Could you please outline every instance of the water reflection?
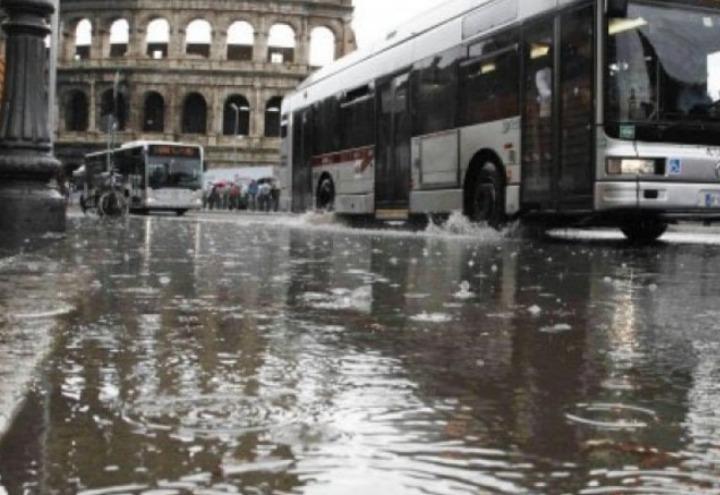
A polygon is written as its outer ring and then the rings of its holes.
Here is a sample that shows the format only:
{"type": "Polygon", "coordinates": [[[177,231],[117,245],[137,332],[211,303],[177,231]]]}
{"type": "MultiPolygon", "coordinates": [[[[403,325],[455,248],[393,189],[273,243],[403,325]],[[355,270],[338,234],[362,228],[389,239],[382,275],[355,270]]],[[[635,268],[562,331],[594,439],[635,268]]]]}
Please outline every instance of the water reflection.
{"type": "MultiPolygon", "coordinates": [[[[370,493],[714,493],[720,490],[717,474],[719,439],[714,405],[718,404],[716,353],[719,340],[712,296],[719,287],[713,272],[719,253],[704,246],[632,251],[583,243],[546,243],[494,236],[478,240],[463,237],[327,230],[144,218],[131,220],[128,229],[77,221],[51,257],[62,282],[76,289],[65,300],[74,310],[44,315],[60,327],[56,350],[8,437],[0,445],[0,482],[12,493],[58,493],[102,490],[94,493],[137,493],[158,488],[170,493],[370,493]]],[[[8,278],[8,293],[19,280],[8,278]]]]}

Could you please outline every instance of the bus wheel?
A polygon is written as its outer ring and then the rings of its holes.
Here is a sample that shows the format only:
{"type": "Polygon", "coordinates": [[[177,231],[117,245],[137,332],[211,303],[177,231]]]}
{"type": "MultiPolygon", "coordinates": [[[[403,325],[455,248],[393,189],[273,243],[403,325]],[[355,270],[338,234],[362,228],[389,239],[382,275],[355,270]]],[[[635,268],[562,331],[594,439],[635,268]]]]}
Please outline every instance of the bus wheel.
{"type": "Polygon", "coordinates": [[[175,211],[176,215],[176,216],[181,217],[185,215],[187,211],[188,210],[182,209],[178,209],[175,211]]]}
{"type": "Polygon", "coordinates": [[[495,165],[488,161],[475,176],[471,186],[467,212],[470,220],[478,223],[485,222],[490,226],[498,230],[504,223],[504,201],[502,191],[502,182],[495,165]]]}
{"type": "Polygon", "coordinates": [[[334,185],[332,179],[328,177],[324,177],[319,184],[317,195],[317,208],[321,210],[330,211],[334,210],[335,192],[334,185]]]}
{"type": "Polygon", "coordinates": [[[626,222],[620,226],[621,231],[632,244],[639,245],[643,245],[650,244],[658,240],[667,230],[668,224],[658,219],[648,218],[642,218],[626,222]]]}

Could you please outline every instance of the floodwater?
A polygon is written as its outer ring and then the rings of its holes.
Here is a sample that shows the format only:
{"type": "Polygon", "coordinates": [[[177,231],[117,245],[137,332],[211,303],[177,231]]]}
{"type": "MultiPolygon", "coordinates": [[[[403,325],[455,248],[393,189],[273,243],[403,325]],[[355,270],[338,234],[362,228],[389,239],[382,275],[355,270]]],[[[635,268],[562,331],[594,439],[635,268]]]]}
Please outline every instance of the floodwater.
{"type": "Polygon", "coordinates": [[[0,493],[17,494],[389,494],[719,494],[720,486],[720,234],[674,234],[655,246],[631,249],[611,234],[561,233],[549,240],[471,228],[456,219],[452,226],[419,233],[348,229],[325,217],[290,218],[131,218],[126,225],[74,217],[67,236],[46,249],[0,261],[0,338],[15,328],[50,332],[55,339],[24,404],[0,446],[0,493]]]}

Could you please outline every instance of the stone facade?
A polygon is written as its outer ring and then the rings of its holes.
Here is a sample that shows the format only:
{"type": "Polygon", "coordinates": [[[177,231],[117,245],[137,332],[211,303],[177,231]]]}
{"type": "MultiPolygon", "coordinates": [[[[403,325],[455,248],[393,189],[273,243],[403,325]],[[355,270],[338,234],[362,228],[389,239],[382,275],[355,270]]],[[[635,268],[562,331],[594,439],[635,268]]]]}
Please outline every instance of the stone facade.
{"type": "Polygon", "coordinates": [[[71,0],[61,0],[58,60],[56,154],[69,169],[79,165],[85,153],[106,147],[110,134],[115,144],[139,139],[193,142],[205,145],[208,168],[277,164],[279,160],[279,100],[311,73],[310,57],[312,33],[318,28],[327,28],[334,36],[334,54],[337,58],[355,49],[355,39],[351,28],[352,0],[71,0]],[[207,21],[211,27],[210,41],[205,47],[187,38],[189,25],[198,20],[207,21]],[[295,48],[274,46],[269,34],[278,25],[291,28],[295,39],[295,48]],[[228,43],[228,31],[238,20],[250,27],[250,41],[228,43]],[[127,42],[110,41],[118,20],[125,20],[127,42]],[[168,26],[166,40],[157,41],[158,34],[149,32],[148,27],[153,21],[168,26]],[[89,33],[92,40],[85,42],[77,36],[81,21],[89,33]],[[108,133],[112,120],[107,114],[114,114],[117,131],[108,133]]]}

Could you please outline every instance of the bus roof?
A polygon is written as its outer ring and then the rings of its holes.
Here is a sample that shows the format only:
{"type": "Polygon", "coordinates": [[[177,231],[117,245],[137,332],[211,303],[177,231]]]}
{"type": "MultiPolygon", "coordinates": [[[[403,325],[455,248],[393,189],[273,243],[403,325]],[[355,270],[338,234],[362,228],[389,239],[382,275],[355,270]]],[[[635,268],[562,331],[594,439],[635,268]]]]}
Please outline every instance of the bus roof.
{"type": "Polygon", "coordinates": [[[121,144],[121,145],[110,150],[102,150],[90,153],[84,156],[87,157],[95,157],[117,152],[121,150],[151,146],[167,146],[190,147],[202,148],[202,146],[197,144],[156,140],[158,141],[148,140],[137,140],[121,144]]]}
{"type": "Polygon", "coordinates": [[[393,46],[403,42],[446,22],[474,8],[498,0],[450,0],[427,10],[399,26],[391,30],[382,38],[375,41],[369,48],[359,49],[336,61],[325,66],[312,74],[299,86],[300,90],[360,62],[377,54],[393,46]]]}
{"type": "Polygon", "coordinates": [[[317,71],[299,85],[297,91],[287,96],[283,104],[283,112],[307,106],[330,95],[360,87],[382,76],[400,71],[415,62],[461,44],[465,41],[482,36],[504,26],[563,5],[571,4],[581,0],[449,0],[406,22],[370,47],[356,51],[317,71]]]}
{"type": "Polygon", "coordinates": [[[122,149],[138,147],[150,146],[151,145],[174,146],[197,147],[202,146],[197,144],[191,143],[187,143],[166,141],[140,140],[136,141],[131,141],[123,144],[119,147],[122,149]]]}

